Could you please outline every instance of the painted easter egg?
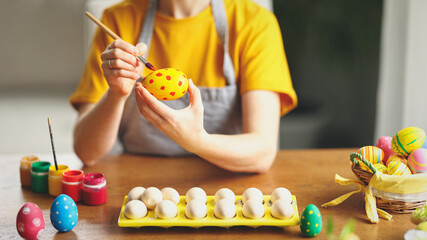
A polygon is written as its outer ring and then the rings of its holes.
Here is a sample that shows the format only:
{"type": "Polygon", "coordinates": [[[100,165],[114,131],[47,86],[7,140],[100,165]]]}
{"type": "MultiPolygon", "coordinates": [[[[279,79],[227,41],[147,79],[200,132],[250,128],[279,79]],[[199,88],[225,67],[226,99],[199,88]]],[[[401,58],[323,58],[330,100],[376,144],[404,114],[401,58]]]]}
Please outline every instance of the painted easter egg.
{"type": "Polygon", "coordinates": [[[178,99],[184,95],[187,91],[188,87],[188,81],[186,75],[182,71],[172,68],[164,68],[152,72],[144,78],[141,82],[142,86],[146,88],[151,94],[159,100],[174,100],[178,99]]]}
{"type": "Polygon", "coordinates": [[[380,163],[372,165],[376,168],[375,169],[383,173],[383,174],[387,174],[388,169],[387,168],[386,166],[380,163]]]}
{"type": "Polygon", "coordinates": [[[316,236],[321,232],[322,226],[322,218],[319,210],[315,205],[311,204],[309,204],[304,210],[302,214],[301,213],[300,229],[304,236],[308,237],[312,237],[316,236]]]}
{"type": "Polygon", "coordinates": [[[78,219],[78,210],[76,204],[72,198],[65,194],[61,194],[54,200],[51,206],[50,211],[50,219],[52,224],[58,231],[63,232],[67,232],[71,230],[76,226],[78,219]]]}
{"type": "Polygon", "coordinates": [[[421,129],[416,127],[409,127],[401,130],[396,134],[393,136],[392,141],[392,148],[395,153],[402,156],[407,157],[410,153],[416,149],[420,148],[423,146],[425,139],[425,134],[424,130],[421,129]]]}
{"type": "Polygon", "coordinates": [[[408,160],[408,166],[413,174],[420,173],[427,173],[427,149],[423,148],[420,148],[415,150],[409,155],[408,160]]]}
{"type": "Polygon", "coordinates": [[[387,173],[390,175],[411,175],[411,172],[407,165],[400,161],[390,161],[387,167],[387,173]]]}
{"type": "Polygon", "coordinates": [[[386,165],[386,162],[389,157],[395,154],[391,147],[392,137],[388,136],[383,136],[378,139],[376,146],[377,147],[383,150],[384,153],[383,164],[386,165]]]}
{"type": "Polygon", "coordinates": [[[389,158],[386,163],[386,166],[388,166],[391,161],[400,161],[406,165],[407,165],[407,159],[405,157],[398,155],[394,155],[390,157],[389,158]]]}
{"type": "Polygon", "coordinates": [[[36,204],[29,202],[23,205],[19,211],[17,215],[16,222],[17,231],[21,237],[27,240],[34,240],[40,238],[45,228],[45,224],[43,214],[40,208],[36,204]]]}
{"type": "Polygon", "coordinates": [[[384,157],[384,151],[381,149],[377,147],[373,146],[366,146],[359,149],[359,153],[367,160],[373,164],[380,163],[382,163],[382,161],[384,157]]]}

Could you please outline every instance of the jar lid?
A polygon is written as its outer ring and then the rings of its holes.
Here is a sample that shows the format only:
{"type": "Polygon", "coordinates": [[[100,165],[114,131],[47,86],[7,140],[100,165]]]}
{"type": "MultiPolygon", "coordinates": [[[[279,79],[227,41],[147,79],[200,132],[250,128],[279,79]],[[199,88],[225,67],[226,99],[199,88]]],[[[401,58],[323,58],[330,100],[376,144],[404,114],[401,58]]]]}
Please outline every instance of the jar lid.
{"type": "Polygon", "coordinates": [[[82,170],[68,170],[63,172],[63,181],[68,182],[81,182],[83,178],[83,174],[84,174],[82,170]]]}
{"type": "Polygon", "coordinates": [[[69,167],[65,165],[58,165],[58,169],[57,171],[55,165],[51,165],[49,168],[49,175],[51,176],[55,176],[59,177],[62,176],[63,172],[68,171],[69,169],[69,167]]]}
{"type": "Polygon", "coordinates": [[[31,168],[33,172],[48,172],[49,170],[49,166],[51,165],[50,162],[44,161],[37,161],[39,162],[34,162],[31,166],[33,167],[31,168]]]}
{"type": "Polygon", "coordinates": [[[20,161],[21,161],[21,166],[25,167],[30,168],[32,163],[40,161],[40,160],[37,156],[33,155],[28,155],[30,156],[26,156],[22,157],[20,161]]]}
{"type": "Polygon", "coordinates": [[[87,185],[96,185],[101,184],[105,182],[105,179],[104,174],[100,173],[87,173],[89,174],[85,174],[83,178],[83,183],[87,185]]]}

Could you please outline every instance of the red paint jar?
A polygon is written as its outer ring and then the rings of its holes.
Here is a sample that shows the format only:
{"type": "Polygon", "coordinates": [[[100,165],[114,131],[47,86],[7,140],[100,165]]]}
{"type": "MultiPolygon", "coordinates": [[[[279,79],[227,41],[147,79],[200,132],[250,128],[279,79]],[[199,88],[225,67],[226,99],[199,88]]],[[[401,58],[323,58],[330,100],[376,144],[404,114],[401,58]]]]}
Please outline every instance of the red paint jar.
{"type": "Polygon", "coordinates": [[[105,203],[107,198],[106,193],[106,180],[103,174],[101,173],[89,173],[84,175],[83,180],[83,187],[82,192],[83,202],[88,205],[100,205],[105,203]]]}
{"type": "Polygon", "coordinates": [[[82,197],[82,185],[84,173],[80,170],[71,170],[63,172],[62,185],[62,193],[67,195],[73,199],[76,203],[81,201],[82,197]]]}

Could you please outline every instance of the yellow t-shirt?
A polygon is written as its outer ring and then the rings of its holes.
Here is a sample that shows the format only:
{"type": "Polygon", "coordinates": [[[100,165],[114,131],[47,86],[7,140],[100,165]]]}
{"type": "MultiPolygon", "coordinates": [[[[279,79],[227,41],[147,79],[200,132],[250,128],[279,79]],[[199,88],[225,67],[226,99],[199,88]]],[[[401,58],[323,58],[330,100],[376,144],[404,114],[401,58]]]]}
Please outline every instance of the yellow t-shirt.
{"type": "MultiPolygon", "coordinates": [[[[249,0],[224,0],[228,22],[229,38],[229,53],[235,68],[236,80],[240,90],[240,94],[253,90],[268,90],[280,93],[281,99],[281,115],[285,114],[296,107],[297,101],[296,93],[293,88],[286,58],[279,26],[275,17],[272,13],[249,0]]],[[[154,30],[147,59],[158,69],[167,67],[179,69],[192,79],[196,86],[213,87],[221,87],[227,85],[222,71],[223,53],[223,48],[217,33],[210,5],[196,16],[183,19],[176,19],[156,12],[154,30]]],[[[81,81],[76,91],[70,98],[70,102],[74,107],[81,103],[96,103],[108,89],[108,85],[102,73],[100,55],[113,40],[98,28],[95,34],[81,81]]],[[[148,4],[148,0],[125,0],[105,10],[101,21],[125,41],[136,45],[143,22],[148,4]]],[[[142,76],[148,74],[150,70],[145,68],[142,76]]]]}

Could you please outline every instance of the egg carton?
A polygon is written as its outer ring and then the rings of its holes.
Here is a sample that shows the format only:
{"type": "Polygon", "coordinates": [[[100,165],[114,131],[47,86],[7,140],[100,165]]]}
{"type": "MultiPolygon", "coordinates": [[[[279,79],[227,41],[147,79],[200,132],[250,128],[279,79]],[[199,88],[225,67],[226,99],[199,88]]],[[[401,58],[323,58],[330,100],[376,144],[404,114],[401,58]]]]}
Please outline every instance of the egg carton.
{"type": "Polygon", "coordinates": [[[220,219],[214,216],[214,210],[215,205],[214,200],[214,196],[207,196],[207,214],[205,218],[199,219],[190,219],[185,216],[185,196],[180,196],[180,200],[177,206],[178,210],[177,216],[175,218],[167,219],[161,219],[156,216],[153,210],[148,210],[147,216],[139,219],[129,219],[125,217],[124,212],[125,206],[127,202],[127,196],[125,196],[121,209],[118,221],[118,227],[133,227],[137,228],[142,227],[177,227],[177,226],[184,227],[192,227],[196,228],[208,226],[222,227],[243,226],[255,227],[264,226],[272,226],[281,227],[299,225],[299,217],[296,196],[292,196],[293,215],[291,218],[283,219],[279,219],[272,216],[270,212],[271,207],[270,196],[265,194],[263,197],[263,204],[265,212],[263,217],[258,219],[251,219],[244,217],[242,212],[243,204],[241,200],[242,196],[236,196],[236,214],[234,218],[230,219],[220,219]]]}

